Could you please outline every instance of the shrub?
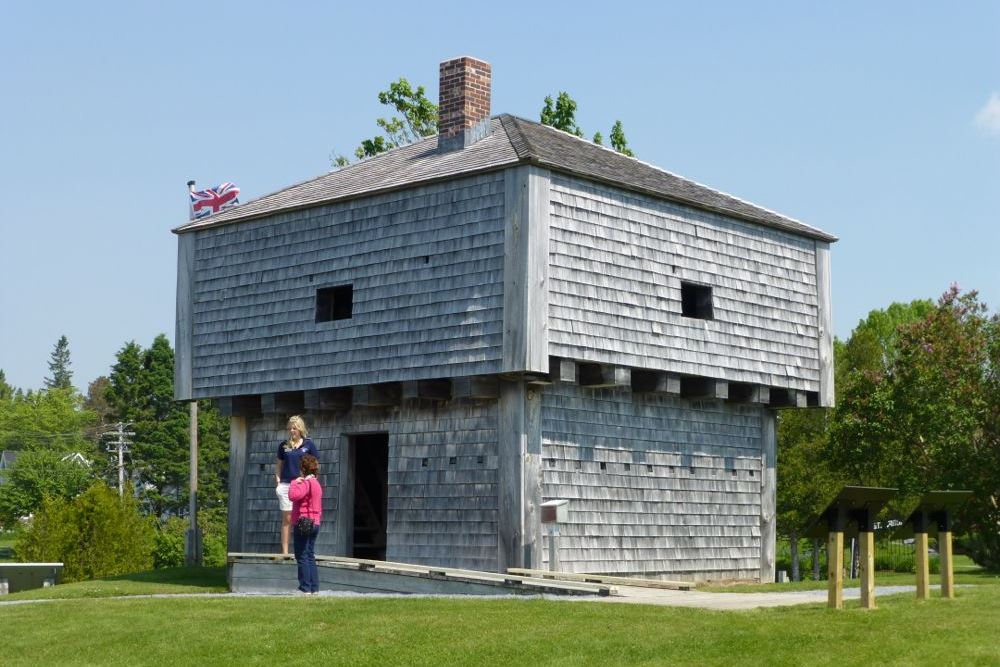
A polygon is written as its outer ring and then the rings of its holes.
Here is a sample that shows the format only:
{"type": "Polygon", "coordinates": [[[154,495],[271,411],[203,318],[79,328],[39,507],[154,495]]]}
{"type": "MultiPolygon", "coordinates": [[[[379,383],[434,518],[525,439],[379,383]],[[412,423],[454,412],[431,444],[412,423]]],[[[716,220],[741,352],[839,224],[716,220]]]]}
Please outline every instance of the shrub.
{"type": "Polygon", "coordinates": [[[140,514],[137,502],[129,492],[122,497],[102,482],[98,482],[74,499],[46,498],[29,525],[21,531],[16,544],[16,553],[21,562],[39,561],[64,563],[63,580],[67,582],[112,576],[150,569],[152,563],[153,529],[152,522],[140,514]]]}
{"type": "MultiPolygon", "coordinates": [[[[155,537],[153,551],[153,563],[156,568],[183,566],[185,562],[185,541],[189,523],[186,518],[172,517],[159,524],[155,537]]],[[[203,565],[207,567],[217,567],[226,565],[227,545],[227,526],[225,510],[212,508],[199,513],[198,522],[202,532],[202,553],[203,565]]]]}
{"type": "Polygon", "coordinates": [[[989,571],[1000,571],[1000,534],[994,535],[970,534],[963,537],[956,546],[965,551],[976,564],[989,571]]]}

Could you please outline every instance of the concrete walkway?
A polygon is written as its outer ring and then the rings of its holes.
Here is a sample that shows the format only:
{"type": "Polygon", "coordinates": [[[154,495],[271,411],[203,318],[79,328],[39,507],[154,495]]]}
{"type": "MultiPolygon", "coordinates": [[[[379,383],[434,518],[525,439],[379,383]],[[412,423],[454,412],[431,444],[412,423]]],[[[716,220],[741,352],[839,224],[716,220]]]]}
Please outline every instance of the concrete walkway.
{"type": "MultiPolygon", "coordinates": [[[[602,598],[590,598],[590,600],[605,603],[626,603],[722,610],[745,610],[758,608],[820,603],[825,604],[827,600],[827,590],[821,590],[759,593],[729,593],[667,590],[618,586],[619,596],[602,598]]],[[[881,596],[903,593],[915,594],[916,586],[877,586],[875,592],[876,600],[881,596]]],[[[860,599],[860,588],[844,588],[843,595],[845,600],[860,599]]]]}
{"type": "MultiPolygon", "coordinates": [[[[498,598],[528,600],[540,598],[566,602],[591,602],[619,604],[640,604],[720,610],[746,610],[768,607],[826,603],[827,590],[797,591],[765,593],[729,593],[685,591],[618,586],[619,595],[607,597],[546,595],[542,596],[511,595],[485,596],[399,594],[391,593],[365,593],[322,591],[318,598],[346,598],[365,599],[374,597],[398,599],[436,597],[472,599],[487,601],[498,598]]],[[[124,600],[136,599],[256,597],[299,597],[294,594],[230,593],[195,593],[191,594],[161,594],[91,598],[86,599],[124,600]]],[[[915,594],[915,586],[876,586],[876,600],[881,596],[903,593],[915,594]]],[[[62,602],[62,599],[0,601],[0,607],[18,605],[62,602]]],[[[844,588],[844,600],[859,599],[860,588],[844,588]]],[[[76,601],[83,598],[70,598],[76,601]]]]}

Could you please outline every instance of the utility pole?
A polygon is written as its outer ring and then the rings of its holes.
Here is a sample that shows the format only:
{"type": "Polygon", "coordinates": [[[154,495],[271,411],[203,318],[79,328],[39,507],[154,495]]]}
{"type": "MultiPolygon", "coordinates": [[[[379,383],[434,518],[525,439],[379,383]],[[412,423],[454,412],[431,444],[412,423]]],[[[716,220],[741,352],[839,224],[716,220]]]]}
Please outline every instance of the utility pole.
{"type": "Polygon", "coordinates": [[[107,444],[107,452],[117,452],[118,488],[120,498],[123,494],[124,488],[124,454],[129,452],[129,446],[133,443],[127,438],[136,434],[125,429],[133,425],[131,422],[119,422],[112,427],[117,430],[107,431],[101,435],[105,437],[110,435],[117,439],[107,444]]]}
{"type": "Polygon", "coordinates": [[[185,561],[187,566],[200,566],[202,562],[202,538],[197,521],[198,462],[198,404],[193,400],[190,404],[190,428],[189,515],[190,524],[187,532],[185,544],[186,548],[185,561]]]}

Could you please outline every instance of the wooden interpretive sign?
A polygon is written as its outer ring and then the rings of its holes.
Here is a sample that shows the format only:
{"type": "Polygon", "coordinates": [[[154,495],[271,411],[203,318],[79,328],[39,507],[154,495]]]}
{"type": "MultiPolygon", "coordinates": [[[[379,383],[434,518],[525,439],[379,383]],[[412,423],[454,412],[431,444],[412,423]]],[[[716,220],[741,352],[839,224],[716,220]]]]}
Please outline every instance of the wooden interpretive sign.
{"type": "Polygon", "coordinates": [[[940,564],[941,588],[941,597],[954,598],[954,584],[952,544],[952,512],[973,495],[968,490],[948,491],[939,490],[926,493],[920,500],[918,505],[910,514],[900,529],[895,532],[894,536],[902,539],[913,537],[915,550],[916,582],[916,599],[928,599],[930,586],[929,575],[928,535],[937,533],[940,564]]]}
{"type": "Polygon", "coordinates": [[[863,608],[875,609],[874,582],[874,548],[873,529],[875,517],[884,506],[895,494],[897,490],[890,488],[845,486],[818,516],[814,518],[811,528],[806,533],[807,537],[821,538],[826,536],[828,547],[828,607],[838,609],[843,608],[843,542],[845,534],[852,537],[858,536],[861,548],[861,603],[863,608]]]}

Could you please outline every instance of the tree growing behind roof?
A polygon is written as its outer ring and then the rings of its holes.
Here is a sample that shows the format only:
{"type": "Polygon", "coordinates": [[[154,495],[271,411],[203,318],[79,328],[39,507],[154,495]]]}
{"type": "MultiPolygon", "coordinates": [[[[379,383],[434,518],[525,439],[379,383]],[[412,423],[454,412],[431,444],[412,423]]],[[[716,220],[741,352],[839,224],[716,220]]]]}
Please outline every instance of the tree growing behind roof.
{"type": "Polygon", "coordinates": [[[71,364],[68,340],[66,336],[62,335],[58,340],[55,345],[48,365],[51,376],[44,379],[45,387],[49,389],[68,389],[72,387],[72,377],[73,373],[70,369],[71,364]]]}
{"type": "MultiPolygon", "coordinates": [[[[354,152],[356,159],[364,159],[436,134],[438,130],[438,106],[426,97],[425,86],[414,87],[402,76],[398,81],[390,83],[388,89],[378,93],[379,102],[394,109],[397,114],[387,118],[377,118],[376,123],[383,132],[369,139],[364,139],[354,152]]],[[[540,119],[543,124],[583,137],[583,132],[576,123],[577,102],[565,91],[560,91],[554,100],[551,95],[545,97],[540,119]]],[[[621,121],[616,120],[610,134],[612,148],[623,155],[634,157],[626,139],[621,121]]],[[[330,156],[332,166],[341,168],[350,164],[350,158],[335,151],[330,156]]],[[[597,131],[591,140],[598,145],[603,145],[603,135],[597,131]]]]}
{"type": "MultiPolygon", "coordinates": [[[[541,123],[569,133],[579,137],[583,137],[583,132],[576,122],[577,103],[566,91],[560,91],[554,101],[552,96],[546,96],[540,115],[541,123]]],[[[616,120],[610,132],[611,145],[614,150],[629,157],[634,157],[634,153],[629,149],[621,120],[616,120]]],[[[603,135],[598,131],[593,136],[592,140],[594,144],[603,145],[603,135]]]]}
{"type": "MultiPolygon", "coordinates": [[[[431,136],[437,133],[438,119],[438,106],[427,98],[424,86],[413,88],[406,78],[401,77],[397,81],[390,83],[388,89],[378,93],[379,102],[394,109],[397,115],[386,118],[378,118],[375,123],[382,129],[382,134],[363,140],[354,153],[356,158],[362,159],[376,155],[394,148],[412,143],[424,137],[431,136]]],[[[339,167],[346,166],[350,161],[346,156],[335,154],[332,158],[333,164],[339,167]]]]}

